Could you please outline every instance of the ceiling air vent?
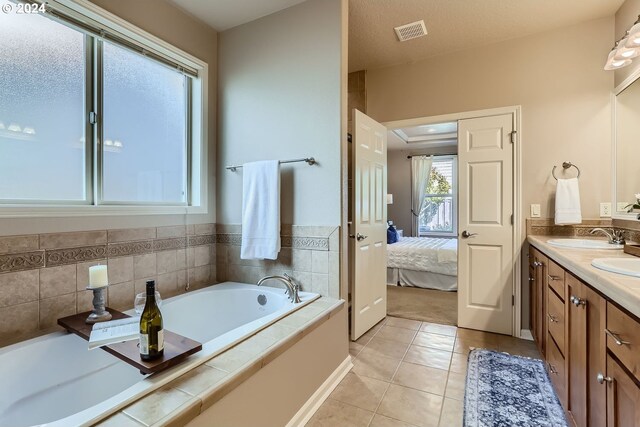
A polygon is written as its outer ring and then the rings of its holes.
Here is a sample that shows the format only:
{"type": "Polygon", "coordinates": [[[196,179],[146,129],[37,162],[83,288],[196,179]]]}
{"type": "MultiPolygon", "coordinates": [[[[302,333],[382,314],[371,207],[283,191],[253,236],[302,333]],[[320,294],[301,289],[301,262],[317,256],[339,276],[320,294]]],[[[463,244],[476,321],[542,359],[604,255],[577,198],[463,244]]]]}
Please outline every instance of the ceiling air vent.
{"type": "Polygon", "coordinates": [[[427,30],[425,25],[424,20],[414,22],[393,28],[397,35],[398,39],[402,42],[427,35],[427,30]]]}

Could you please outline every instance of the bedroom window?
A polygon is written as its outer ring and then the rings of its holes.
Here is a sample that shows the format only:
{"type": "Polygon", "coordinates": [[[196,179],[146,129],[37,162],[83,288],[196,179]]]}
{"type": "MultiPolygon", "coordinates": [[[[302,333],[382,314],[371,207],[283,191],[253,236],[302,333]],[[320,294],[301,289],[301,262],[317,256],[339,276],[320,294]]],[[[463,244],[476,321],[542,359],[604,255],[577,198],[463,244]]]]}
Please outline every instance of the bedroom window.
{"type": "Polygon", "coordinates": [[[455,236],[457,233],[457,156],[451,155],[449,156],[435,156],[433,160],[425,197],[419,219],[419,236],[455,236]]]}

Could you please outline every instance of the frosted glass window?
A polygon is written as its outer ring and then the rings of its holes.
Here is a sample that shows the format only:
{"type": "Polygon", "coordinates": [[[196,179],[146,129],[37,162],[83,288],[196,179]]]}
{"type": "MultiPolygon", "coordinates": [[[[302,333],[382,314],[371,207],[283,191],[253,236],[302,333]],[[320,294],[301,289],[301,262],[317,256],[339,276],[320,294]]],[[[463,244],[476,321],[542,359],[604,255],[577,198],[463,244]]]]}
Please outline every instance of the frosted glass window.
{"type": "Polygon", "coordinates": [[[32,14],[0,13],[0,200],[16,200],[81,201],[85,199],[85,114],[84,109],[85,69],[84,34],[42,16],[32,14]]]}
{"type": "Polygon", "coordinates": [[[186,204],[187,144],[186,139],[187,99],[186,90],[187,78],[178,72],[118,46],[105,42],[103,53],[103,201],[108,202],[130,202],[186,204]]]}

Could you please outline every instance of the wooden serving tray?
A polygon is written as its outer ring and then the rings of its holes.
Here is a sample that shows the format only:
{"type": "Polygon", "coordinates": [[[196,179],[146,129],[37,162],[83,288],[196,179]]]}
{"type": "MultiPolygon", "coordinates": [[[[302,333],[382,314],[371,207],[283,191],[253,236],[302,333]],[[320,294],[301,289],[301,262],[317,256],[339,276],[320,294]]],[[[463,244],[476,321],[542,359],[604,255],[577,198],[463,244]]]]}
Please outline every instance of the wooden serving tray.
{"type": "Polygon", "coordinates": [[[640,257],[640,245],[636,244],[625,244],[623,249],[624,253],[625,253],[636,256],[636,257],[640,257]]]}
{"type": "MultiPolygon", "coordinates": [[[[151,361],[144,361],[140,358],[138,342],[134,340],[100,347],[102,349],[129,364],[135,367],[145,374],[152,374],[166,369],[176,365],[190,355],[202,350],[202,344],[198,342],[164,329],[164,353],[161,358],[151,361]]],[[[92,325],[86,324],[85,321],[91,311],[86,312],[58,319],[57,323],[68,331],[73,333],[88,341],[92,329],[92,325]]],[[[122,319],[130,316],[116,310],[111,309],[107,307],[106,310],[112,314],[112,320],[122,319]]]]}

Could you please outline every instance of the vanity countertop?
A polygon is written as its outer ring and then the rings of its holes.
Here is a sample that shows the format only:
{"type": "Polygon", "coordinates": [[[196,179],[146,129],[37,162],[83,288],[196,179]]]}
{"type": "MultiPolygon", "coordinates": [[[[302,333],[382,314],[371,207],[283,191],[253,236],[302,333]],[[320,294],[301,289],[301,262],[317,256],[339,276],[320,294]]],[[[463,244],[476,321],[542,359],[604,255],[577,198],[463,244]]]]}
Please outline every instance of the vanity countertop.
{"type": "Polygon", "coordinates": [[[564,248],[555,247],[548,244],[548,240],[557,239],[559,236],[535,236],[529,235],[528,242],[560,265],[616,303],[640,318],[640,278],[636,278],[600,270],[591,265],[591,261],[595,258],[636,258],[631,255],[626,254],[621,250],[599,250],[564,248]]]}

